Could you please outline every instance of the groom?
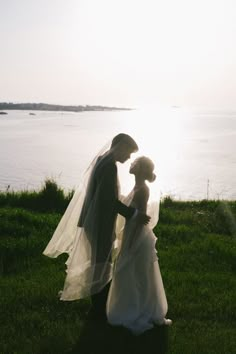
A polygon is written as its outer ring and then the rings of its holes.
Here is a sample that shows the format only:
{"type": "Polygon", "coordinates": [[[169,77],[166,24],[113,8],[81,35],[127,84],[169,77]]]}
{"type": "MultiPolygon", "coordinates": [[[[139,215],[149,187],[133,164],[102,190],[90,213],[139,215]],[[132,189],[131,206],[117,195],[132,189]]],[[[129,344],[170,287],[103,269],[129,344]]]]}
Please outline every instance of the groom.
{"type": "Polygon", "coordinates": [[[116,162],[123,163],[129,159],[131,154],[137,151],[138,147],[133,138],[126,134],[121,133],[115,136],[112,141],[110,149],[102,156],[98,157],[97,161],[92,171],[86,195],[80,216],[78,226],[84,228],[88,236],[92,252],[91,258],[94,259],[95,269],[93,280],[97,290],[93,290],[91,314],[98,318],[105,318],[106,303],[110,282],[104,284],[104,278],[103,280],[104,271],[99,270],[99,266],[108,263],[111,259],[111,252],[113,243],[115,239],[115,225],[117,214],[120,214],[128,219],[135,215],[141,224],[147,224],[151,218],[145,214],[138,212],[135,208],[126,206],[118,198],[118,183],[116,162]],[[93,218],[89,217],[91,204],[96,206],[93,212],[93,218]],[[96,230],[96,237],[89,231],[94,229],[96,230]]]}

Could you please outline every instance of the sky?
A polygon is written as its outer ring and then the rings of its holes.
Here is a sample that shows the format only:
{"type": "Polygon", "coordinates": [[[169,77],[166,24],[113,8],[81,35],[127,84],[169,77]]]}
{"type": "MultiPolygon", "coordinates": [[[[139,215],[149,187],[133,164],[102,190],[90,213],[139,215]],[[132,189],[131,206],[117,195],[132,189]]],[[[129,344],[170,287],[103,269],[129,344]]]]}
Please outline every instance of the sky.
{"type": "Polygon", "coordinates": [[[42,102],[60,104],[81,104],[135,107],[160,104],[187,106],[206,106],[236,109],[236,0],[230,0],[49,0],[0,0],[0,41],[1,45],[0,66],[0,102],[42,102]]]}

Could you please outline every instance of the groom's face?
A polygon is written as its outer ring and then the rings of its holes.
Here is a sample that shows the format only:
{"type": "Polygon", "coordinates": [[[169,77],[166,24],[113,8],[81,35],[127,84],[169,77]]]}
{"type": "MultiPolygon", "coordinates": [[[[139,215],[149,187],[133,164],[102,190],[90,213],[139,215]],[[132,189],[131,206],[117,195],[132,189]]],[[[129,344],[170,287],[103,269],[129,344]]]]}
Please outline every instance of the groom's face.
{"type": "Polygon", "coordinates": [[[132,148],[127,144],[122,144],[119,148],[119,153],[117,159],[120,163],[123,163],[128,160],[133,152],[133,148],[132,148]]]}

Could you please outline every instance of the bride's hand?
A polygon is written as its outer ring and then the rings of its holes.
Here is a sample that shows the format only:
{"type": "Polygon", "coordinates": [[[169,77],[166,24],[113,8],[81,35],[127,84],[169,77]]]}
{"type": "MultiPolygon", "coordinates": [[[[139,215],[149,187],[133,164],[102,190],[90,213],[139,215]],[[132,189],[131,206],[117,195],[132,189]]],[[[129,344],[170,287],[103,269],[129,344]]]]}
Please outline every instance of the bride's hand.
{"type": "Polygon", "coordinates": [[[149,218],[151,217],[143,213],[139,212],[138,213],[137,218],[137,222],[141,224],[146,225],[148,224],[151,218],[149,218]]]}

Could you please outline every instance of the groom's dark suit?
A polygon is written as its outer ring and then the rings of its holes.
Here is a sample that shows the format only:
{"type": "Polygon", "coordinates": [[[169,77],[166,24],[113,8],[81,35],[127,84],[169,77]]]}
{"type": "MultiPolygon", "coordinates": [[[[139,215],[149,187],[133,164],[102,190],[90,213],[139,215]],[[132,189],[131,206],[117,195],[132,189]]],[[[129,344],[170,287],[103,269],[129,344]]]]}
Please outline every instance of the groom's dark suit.
{"type": "Polygon", "coordinates": [[[118,200],[118,191],[117,168],[115,161],[108,155],[99,157],[91,174],[91,177],[88,185],[86,197],[82,209],[78,226],[83,227],[86,218],[93,199],[96,198],[95,220],[93,220],[96,224],[98,237],[97,261],[107,260],[107,252],[110,252],[112,244],[115,238],[114,229],[117,214],[120,214],[126,218],[130,218],[136,209],[127,206],[118,200]]]}
{"type": "MultiPolygon", "coordinates": [[[[135,209],[127,206],[118,200],[118,190],[117,167],[113,158],[109,155],[100,156],[97,161],[92,171],[86,194],[86,197],[84,202],[79,220],[78,226],[86,228],[86,219],[90,212],[91,205],[95,205],[96,207],[94,212],[92,221],[96,228],[96,248],[95,263],[101,263],[106,262],[110,259],[112,246],[115,239],[115,225],[117,214],[120,214],[126,218],[130,218],[134,213],[135,209]]],[[[104,312],[105,308],[106,296],[108,291],[108,287],[106,287],[99,293],[92,296],[92,301],[98,311],[101,307],[104,312]]],[[[93,255],[93,239],[90,240],[92,251],[92,257],[93,255]]]]}

